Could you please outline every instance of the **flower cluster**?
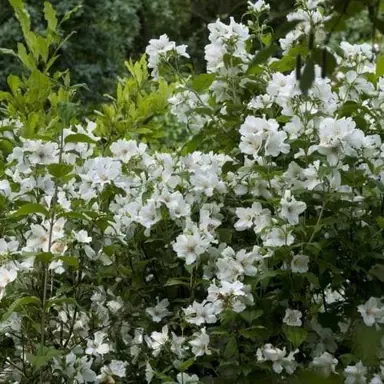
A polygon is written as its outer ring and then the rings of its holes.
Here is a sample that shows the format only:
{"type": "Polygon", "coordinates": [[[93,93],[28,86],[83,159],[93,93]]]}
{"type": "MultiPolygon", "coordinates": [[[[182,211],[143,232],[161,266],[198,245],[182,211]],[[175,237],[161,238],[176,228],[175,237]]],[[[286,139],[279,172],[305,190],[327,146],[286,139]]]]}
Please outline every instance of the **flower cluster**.
{"type": "MultiPolygon", "coordinates": [[[[63,125],[57,135],[24,138],[20,133],[25,123],[15,119],[1,121],[1,138],[12,143],[12,148],[1,149],[0,188],[1,229],[0,238],[0,339],[6,347],[0,353],[1,370],[8,383],[39,382],[112,383],[138,382],[180,384],[217,381],[250,382],[274,375],[284,383],[291,378],[307,382],[326,380],[376,384],[384,382],[384,304],[381,296],[383,277],[384,179],[383,108],[384,82],[372,69],[372,49],[344,44],[334,56],[336,67],[332,80],[321,76],[321,66],[314,66],[313,85],[303,93],[297,68],[283,69],[291,46],[315,26],[321,29],[326,17],[319,1],[299,1],[301,6],[287,19],[300,21],[280,44],[286,56],[255,64],[251,42],[259,37],[250,34],[248,27],[231,19],[228,26],[220,21],[209,25],[210,43],[206,48],[207,74],[184,78],[168,101],[170,110],[181,124],[189,125],[196,134],[179,152],[157,152],[149,144],[121,137],[109,141],[98,136],[97,125],[90,121],[63,125]]],[[[160,78],[160,65],[178,56],[188,57],[185,46],[177,46],[165,36],[150,41],[147,52],[153,77],[160,78]]],[[[268,12],[269,6],[262,0],[249,4],[249,15],[268,12]]]]}

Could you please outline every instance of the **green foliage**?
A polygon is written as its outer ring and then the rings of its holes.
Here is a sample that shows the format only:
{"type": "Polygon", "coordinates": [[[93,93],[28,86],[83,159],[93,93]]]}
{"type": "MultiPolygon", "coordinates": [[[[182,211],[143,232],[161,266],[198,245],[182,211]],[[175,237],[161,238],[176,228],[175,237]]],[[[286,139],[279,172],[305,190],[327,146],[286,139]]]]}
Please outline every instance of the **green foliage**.
{"type": "Polygon", "coordinates": [[[103,104],[97,114],[97,132],[100,136],[104,137],[107,143],[114,141],[118,138],[139,139],[153,143],[157,141],[161,144],[161,139],[164,138],[166,130],[164,126],[164,119],[158,118],[166,114],[168,107],[168,100],[175,86],[167,83],[163,78],[156,82],[150,79],[145,55],[140,60],[135,63],[131,61],[125,63],[130,75],[126,78],[120,79],[117,85],[116,96],[109,96],[111,102],[103,104]]]}

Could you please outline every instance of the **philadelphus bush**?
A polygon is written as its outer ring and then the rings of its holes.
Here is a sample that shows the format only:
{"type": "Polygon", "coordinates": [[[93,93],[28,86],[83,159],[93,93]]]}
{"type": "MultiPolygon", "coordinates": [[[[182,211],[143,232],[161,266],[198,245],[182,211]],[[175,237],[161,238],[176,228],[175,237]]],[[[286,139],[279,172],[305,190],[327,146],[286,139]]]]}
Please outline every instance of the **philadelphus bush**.
{"type": "Polygon", "coordinates": [[[0,304],[1,376],[6,383],[317,383],[378,384],[384,381],[384,263],[384,133],[384,72],[370,45],[341,44],[337,53],[319,48],[326,35],[326,4],[315,0],[300,1],[296,11],[288,16],[294,28],[279,39],[284,55],[275,58],[279,40],[265,23],[270,7],[262,0],[248,4],[247,24],[215,22],[209,25],[210,41],[206,48],[207,73],[196,76],[183,75],[181,64],[189,58],[185,46],[178,46],[165,36],[150,41],[147,51],[153,76],[178,78],[178,86],[169,100],[171,112],[195,134],[177,153],[152,152],[150,143],[141,143],[122,137],[106,145],[92,120],[67,125],[52,139],[43,134],[25,138],[18,110],[9,108],[9,117],[1,122],[1,139],[4,158],[0,183],[1,233],[0,304]]]}

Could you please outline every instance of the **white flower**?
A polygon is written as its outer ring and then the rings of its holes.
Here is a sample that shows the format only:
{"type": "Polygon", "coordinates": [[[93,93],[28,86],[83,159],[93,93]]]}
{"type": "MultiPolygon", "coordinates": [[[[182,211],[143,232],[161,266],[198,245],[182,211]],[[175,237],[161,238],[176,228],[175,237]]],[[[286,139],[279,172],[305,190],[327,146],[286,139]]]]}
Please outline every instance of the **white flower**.
{"type": "Polygon", "coordinates": [[[348,366],[344,369],[344,373],[346,377],[345,384],[365,384],[367,379],[366,380],[367,369],[362,363],[361,361],[356,364],[356,365],[352,366],[348,366]]]}
{"type": "Polygon", "coordinates": [[[185,259],[186,264],[190,265],[194,263],[200,255],[207,251],[210,244],[210,242],[205,236],[200,234],[197,230],[194,230],[192,234],[182,234],[177,237],[176,241],[173,245],[173,250],[177,253],[177,257],[185,259]]]}
{"type": "Polygon", "coordinates": [[[289,224],[294,225],[299,224],[299,215],[304,212],[306,208],[306,204],[304,202],[298,201],[292,195],[290,190],[286,190],[283,197],[280,202],[280,208],[279,215],[283,218],[287,220],[289,224]]]}
{"type": "Polygon", "coordinates": [[[97,331],[94,335],[94,340],[88,340],[87,347],[85,353],[89,355],[95,355],[95,356],[107,354],[110,350],[110,347],[108,343],[104,343],[104,339],[107,335],[105,333],[101,331],[97,331]]]}
{"type": "Polygon", "coordinates": [[[146,341],[148,345],[153,351],[154,352],[152,352],[155,357],[158,356],[163,346],[169,341],[168,330],[168,326],[166,325],[162,327],[162,332],[159,332],[155,331],[151,333],[150,337],[146,337],[146,341]]]}
{"type": "Polygon", "coordinates": [[[306,273],[308,270],[308,264],[310,260],[308,256],[302,255],[295,255],[292,260],[291,264],[291,268],[292,272],[297,273],[306,273]]]}
{"type": "Polygon", "coordinates": [[[273,362],[272,368],[275,373],[281,374],[284,368],[288,374],[293,374],[295,370],[297,365],[295,361],[294,355],[299,351],[297,350],[290,352],[288,356],[286,356],[287,353],[285,348],[282,350],[268,343],[264,345],[264,347],[258,349],[256,353],[257,360],[261,362],[265,361],[269,361],[273,362]]]}
{"type": "Polygon", "coordinates": [[[58,274],[61,274],[65,272],[65,270],[63,266],[64,264],[62,260],[54,260],[50,262],[48,269],[53,271],[58,274]]]}
{"type": "Polygon", "coordinates": [[[269,10],[270,9],[270,5],[265,3],[265,1],[263,0],[257,0],[254,4],[252,1],[248,1],[248,8],[253,11],[260,13],[260,12],[269,10]]]}
{"type": "Polygon", "coordinates": [[[339,160],[347,156],[355,157],[357,154],[356,150],[362,148],[364,141],[364,133],[360,130],[355,128],[356,126],[355,122],[350,118],[344,118],[337,120],[330,118],[325,118],[321,120],[319,128],[320,144],[313,147],[320,153],[327,156],[327,160],[331,166],[335,166],[339,160]]]}
{"type": "Polygon", "coordinates": [[[93,363],[93,358],[89,359],[88,356],[84,356],[76,360],[77,366],[77,370],[76,368],[77,373],[75,377],[75,379],[78,383],[83,384],[96,381],[96,374],[91,368],[91,367],[93,363]]]}
{"type": "Polygon", "coordinates": [[[49,164],[54,163],[58,161],[58,144],[51,142],[44,143],[40,140],[26,140],[24,144],[24,150],[30,152],[28,159],[32,164],[49,164]]]}
{"type": "Polygon", "coordinates": [[[146,312],[151,316],[152,320],[153,321],[157,323],[159,322],[165,317],[171,314],[171,312],[167,310],[167,308],[170,304],[168,299],[166,298],[157,303],[159,304],[154,307],[147,307],[146,312]]]}
{"type": "Polygon", "coordinates": [[[171,351],[178,356],[179,359],[181,359],[185,357],[186,353],[186,350],[190,347],[185,347],[184,345],[186,338],[181,336],[177,336],[174,332],[171,332],[172,336],[171,345],[171,351]]]}
{"type": "Polygon", "coordinates": [[[211,352],[208,348],[210,340],[209,336],[206,332],[206,328],[205,327],[200,330],[200,331],[193,334],[195,338],[188,343],[192,346],[192,353],[197,357],[205,355],[205,354],[210,356],[211,352]]]}
{"type": "Polygon", "coordinates": [[[176,377],[178,384],[198,384],[199,382],[199,377],[196,375],[195,374],[191,376],[185,373],[180,373],[182,372],[178,373],[176,377]]]}
{"type": "Polygon", "coordinates": [[[186,321],[192,324],[199,325],[206,323],[210,324],[215,323],[217,320],[216,314],[217,315],[220,309],[212,303],[208,302],[206,300],[201,303],[194,301],[192,305],[183,310],[186,316],[186,321]]]}
{"type": "Polygon", "coordinates": [[[226,25],[219,20],[213,23],[208,24],[208,28],[210,32],[209,38],[210,42],[205,48],[205,59],[207,62],[207,72],[211,73],[230,74],[237,73],[238,68],[234,67],[227,68],[224,63],[224,55],[229,53],[233,56],[240,59],[244,63],[249,62],[249,56],[246,49],[246,42],[249,38],[249,30],[245,25],[236,23],[233,17],[230,17],[230,24],[226,25]]]}
{"type": "Polygon", "coordinates": [[[126,376],[126,370],[127,362],[125,362],[118,360],[113,360],[106,366],[102,366],[101,371],[102,377],[109,376],[116,376],[122,378],[126,376]]]}
{"type": "Polygon", "coordinates": [[[143,143],[137,144],[137,142],[133,140],[128,140],[130,141],[120,139],[119,140],[111,144],[110,149],[114,156],[118,159],[125,163],[129,162],[131,158],[143,155],[147,149],[147,145],[143,143]]]}
{"type": "Polygon", "coordinates": [[[149,362],[146,363],[145,376],[147,383],[151,383],[152,380],[154,376],[154,372],[149,362]]]}
{"type": "Polygon", "coordinates": [[[268,231],[263,237],[264,246],[269,247],[279,247],[287,245],[288,246],[293,244],[295,239],[293,235],[291,234],[291,230],[289,230],[287,226],[284,226],[280,227],[275,227],[268,231]]]}
{"type": "Polygon", "coordinates": [[[175,42],[169,40],[168,36],[166,34],[162,34],[159,39],[151,39],[148,46],[146,48],[146,52],[148,56],[148,67],[152,69],[152,76],[157,79],[159,74],[159,66],[162,60],[168,60],[171,55],[176,56],[182,56],[188,58],[190,57],[186,51],[187,46],[185,45],[176,46],[175,42]]]}
{"type": "Polygon", "coordinates": [[[88,236],[88,232],[85,230],[81,230],[77,232],[73,231],[72,232],[77,242],[78,241],[80,243],[89,243],[92,241],[92,237],[88,236]]]}
{"type": "Polygon", "coordinates": [[[358,311],[362,315],[363,319],[364,322],[366,326],[371,326],[377,322],[381,322],[380,323],[384,322],[384,308],[380,300],[376,298],[372,297],[363,305],[359,305],[358,307],[358,311]]]}
{"type": "Polygon", "coordinates": [[[298,310],[286,309],[285,316],[283,320],[283,322],[289,326],[296,327],[300,327],[302,324],[301,317],[302,319],[302,313],[299,311],[298,310]]]}
{"type": "Polygon", "coordinates": [[[314,358],[311,365],[323,376],[326,377],[330,376],[331,373],[335,373],[335,368],[338,363],[338,361],[334,356],[327,352],[324,352],[323,354],[319,356],[314,358]]]}
{"type": "Polygon", "coordinates": [[[0,268],[0,301],[3,297],[5,292],[5,288],[9,283],[14,281],[17,277],[17,271],[14,269],[12,269],[0,268]]]}
{"type": "Polygon", "coordinates": [[[235,229],[238,231],[242,231],[254,227],[255,233],[261,233],[266,227],[270,226],[271,222],[271,213],[269,209],[263,209],[259,202],[254,202],[250,208],[236,208],[236,214],[239,219],[235,224],[235,229]]]}
{"type": "Polygon", "coordinates": [[[8,180],[0,180],[0,193],[5,196],[8,197],[10,197],[12,191],[8,180]]]}

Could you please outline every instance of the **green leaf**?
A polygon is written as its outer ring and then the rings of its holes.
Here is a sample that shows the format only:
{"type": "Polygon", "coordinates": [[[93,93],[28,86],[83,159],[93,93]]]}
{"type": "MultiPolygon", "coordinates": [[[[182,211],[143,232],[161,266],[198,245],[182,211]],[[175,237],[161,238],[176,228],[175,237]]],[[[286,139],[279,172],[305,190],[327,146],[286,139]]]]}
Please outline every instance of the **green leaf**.
{"type": "Polygon", "coordinates": [[[47,348],[46,346],[42,348],[38,346],[37,350],[39,351],[39,355],[27,354],[27,358],[28,360],[35,369],[36,371],[40,369],[42,367],[48,364],[48,363],[52,358],[60,356],[63,354],[63,351],[56,350],[55,348],[51,347],[47,348]]]}
{"type": "Polygon", "coordinates": [[[183,362],[179,365],[178,364],[177,368],[180,372],[184,372],[185,371],[194,364],[195,360],[195,358],[191,358],[183,362]]]}
{"type": "Polygon", "coordinates": [[[304,272],[303,277],[305,277],[314,287],[319,288],[320,288],[320,285],[318,277],[313,273],[309,272],[305,273],[304,272]]]}
{"type": "Polygon", "coordinates": [[[228,228],[218,228],[217,230],[217,234],[220,241],[222,243],[230,244],[232,240],[233,230],[232,230],[228,228]]]}
{"type": "Polygon", "coordinates": [[[27,215],[39,213],[45,215],[43,216],[48,216],[49,214],[48,210],[43,206],[37,203],[28,203],[19,208],[17,211],[10,216],[11,218],[16,217],[27,216],[27,215]]]}
{"type": "Polygon", "coordinates": [[[277,40],[284,37],[297,26],[300,22],[300,20],[294,20],[292,21],[285,22],[275,31],[274,38],[277,40]]]}
{"type": "Polygon", "coordinates": [[[379,365],[380,361],[378,357],[377,351],[379,350],[381,337],[383,336],[383,331],[375,329],[375,327],[368,327],[361,323],[359,323],[354,327],[353,332],[353,348],[352,352],[358,359],[362,361],[364,365],[374,367],[372,366],[379,365]]]}
{"type": "Polygon", "coordinates": [[[55,31],[57,27],[58,21],[57,22],[56,12],[52,5],[48,2],[44,2],[44,17],[48,24],[48,29],[52,30],[50,31],[55,31]]]}
{"type": "Polygon", "coordinates": [[[57,178],[63,177],[64,176],[68,174],[73,170],[73,166],[68,164],[64,164],[60,163],[62,164],[49,164],[48,166],[48,170],[51,175],[57,178]]]}
{"type": "Polygon", "coordinates": [[[238,348],[237,341],[235,336],[232,336],[229,340],[224,350],[223,355],[226,359],[231,359],[236,358],[239,354],[238,348]]]}
{"type": "Polygon", "coordinates": [[[240,313],[240,315],[247,323],[252,324],[253,321],[261,317],[263,313],[263,310],[259,309],[260,310],[247,310],[240,313]]]}
{"type": "Polygon", "coordinates": [[[270,332],[266,327],[259,325],[255,326],[253,326],[248,328],[242,329],[239,330],[240,335],[245,338],[248,339],[252,339],[256,338],[258,339],[267,340],[270,336],[270,332]]]}
{"type": "Polygon", "coordinates": [[[64,264],[65,264],[74,268],[77,269],[79,268],[79,261],[77,257],[73,256],[59,256],[54,259],[56,260],[60,260],[64,262],[64,264]]]}
{"type": "Polygon", "coordinates": [[[172,278],[168,279],[164,286],[171,286],[182,285],[189,286],[189,282],[183,281],[179,279],[175,278],[172,278]]]}
{"type": "Polygon", "coordinates": [[[72,134],[67,136],[64,141],[66,142],[64,143],[84,143],[95,144],[96,142],[88,136],[84,134],[76,133],[78,134],[72,134]]]}
{"type": "Polygon", "coordinates": [[[47,301],[47,305],[46,306],[47,310],[52,307],[57,306],[61,307],[65,304],[70,304],[76,306],[78,306],[78,304],[74,298],[68,297],[62,297],[58,298],[52,298],[47,301]]]}
{"type": "Polygon", "coordinates": [[[18,57],[17,53],[13,50],[12,49],[0,48],[0,52],[1,54],[10,55],[16,57],[18,57]]]}
{"type": "Polygon", "coordinates": [[[377,221],[378,224],[381,229],[384,229],[384,217],[380,217],[382,216],[378,217],[376,221],[377,221]]]}
{"type": "Polygon", "coordinates": [[[285,325],[284,324],[282,328],[284,333],[287,338],[292,344],[294,348],[297,348],[306,340],[308,333],[305,329],[298,327],[292,327],[285,325]]]}
{"type": "Polygon", "coordinates": [[[40,252],[42,253],[37,253],[35,257],[37,258],[35,259],[41,262],[46,263],[47,263],[51,262],[54,256],[51,252],[40,252]]]}
{"type": "Polygon", "coordinates": [[[369,270],[369,274],[373,276],[382,282],[384,282],[384,265],[382,264],[376,264],[369,270]]]}
{"type": "Polygon", "coordinates": [[[34,305],[39,306],[41,305],[41,301],[38,297],[32,296],[26,296],[16,300],[11,304],[6,312],[2,317],[2,321],[6,321],[12,314],[13,312],[17,312],[25,306],[28,305],[34,305]]]}
{"type": "Polygon", "coordinates": [[[384,56],[381,55],[377,57],[376,64],[376,76],[379,77],[383,76],[384,74],[384,56]]]}
{"type": "Polygon", "coordinates": [[[375,26],[377,29],[378,30],[383,34],[384,34],[384,20],[377,18],[376,18],[375,22],[375,26]]]}
{"type": "Polygon", "coordinates": [[[33,56],[34,55],[28,54],[28,53],[24,44],[22,43],[17,43],[18,52],[18,56],[20,60],[25,67],[31,71],[34,71],[32,70],[36,69],[36,62],[33,56]]]}
{"type": "Polygon", "coordinates": [[[323,47],[325,48],[319,49],[321,48],[314,48],[311,55],[315,64],[318,64],[322,69],[325,76],[330,77],[333,73],[337,67],[337,63],[336,59],[333,54],[330,53],[327,48],[323,47]]]}
{"type": "Polygon", "coordinates": [[[275,54],[277,50],[277,48],[275,45],[271,45],[271,46],[259,51],[256,55],[252,62],[252,65],[257,64],[265,63],[268,59],[269,58],[275,54]]]}
{"type": "Polygon", "coordinates": [[[315,78],[315,71],[314,64],[311,58],[308,58],[301,77],[300,80],[300,88],[303,93],[303,94],[307,94],[308,91],[311,87],[315,78]]]}
{"type": "Polygon", "coordinates": [[[320,375],[313,371],[307,370],[300,370],[296,377],[291,378],[288,382],[290,384],[341,384],[345,381],[343,379],[340,375],[332,374],[331,376],[327,377],[320,375]]]}
{"type": "Polygon", "coordinates": [[[192,83],[192,88],[197,92],[201,92],[209,88],[209,87],[213,82],[215,78],[215,74],[207,74],[203,73],[193,78],[192,83]]]}
{"type": "Polygon", "coordinates": [[[78,10],[82,8],[82,4],[79,4],[72,9],[65,13],[65,14],[60,23],[61,25],[64,22],[69,20],[72,16],[72,14],[76,13],[78,10]]]}

